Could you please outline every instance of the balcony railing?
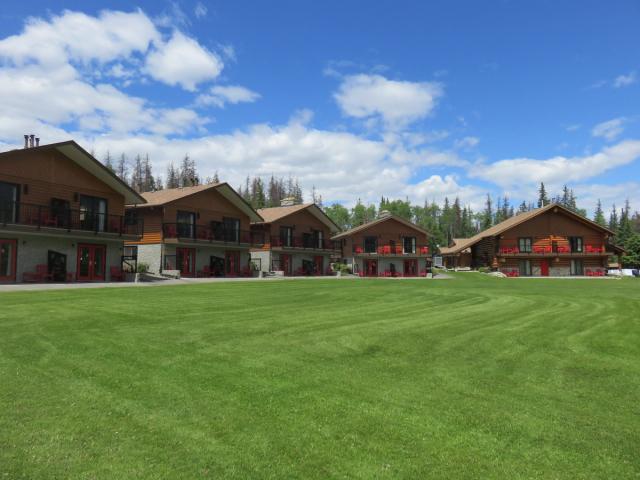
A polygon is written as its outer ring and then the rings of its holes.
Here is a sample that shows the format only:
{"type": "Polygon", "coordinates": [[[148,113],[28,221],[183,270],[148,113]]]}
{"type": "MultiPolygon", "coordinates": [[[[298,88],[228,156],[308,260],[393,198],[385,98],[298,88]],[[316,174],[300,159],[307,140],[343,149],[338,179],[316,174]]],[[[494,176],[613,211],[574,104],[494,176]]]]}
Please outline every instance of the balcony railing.
{"type": "Polygon", "coordinates": [[[305,237],[295,236],[287,239],[279,236],[271,236],[270,241],[271,247],[280,248],[305,249],[316,250],[332,250],[336,249],[333,241],[329,240],[310,237],[305,237]]]}
{"type": "Polygon", "coordinates": [[[163,235],[165,239],[172,239],[191,240],[201,242],[220,242],[230,244],[249,244],[255,246],[260,246],[264,244],[264,236],[263,232],[257,232],[233,229],[214,228],[204,225],[197,225],[185,223],[163,223],[163,235]]]}
{"type": "Polygon", "coordinates": [[[564,255],[603,255],[607,253],[607,249],[605,245],[587,245],[580,251],[573,250],[568,246],[558,246],[554,248],[551,246],[535,246],[530,249],[532,250],[522,251],[517,247],[502,247],[498,250],[499,255],[517,255],[521,256],[532,255],[547,255],[551,256],[564,255]]]}
{"type": "Polygon", "coordinates": [[[353,246],[353,253],[357,255],[371,255],[394,256],[406,256],[410,255],[427,256],[429,255],[429,247],[425,245],[416,245],[415,248],[405,249],[403,244],[393,244],[377,245],[374,249],[370,246],[360,245],[357,244],[353,246]]]}
{"type": "Polygon", "coordinates": [[[62,229],[67,231],[76,230],[88,231],[96,233],[108,233],[112,234],[141,236],[143,232],[143,219],[136,219],[123,216],[92,212],[85,210],[63,209],[47,206],[15,202],[0,202],[0,225],[4,226],[11,225],[24,225],[42,228],[62,229]]]}

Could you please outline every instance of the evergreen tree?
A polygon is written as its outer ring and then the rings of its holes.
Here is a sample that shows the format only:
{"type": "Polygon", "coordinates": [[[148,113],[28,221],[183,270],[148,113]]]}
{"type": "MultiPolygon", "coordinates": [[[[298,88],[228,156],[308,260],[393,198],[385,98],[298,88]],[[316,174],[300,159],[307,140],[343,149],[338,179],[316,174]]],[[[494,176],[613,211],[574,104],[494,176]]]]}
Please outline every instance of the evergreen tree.
{"type": "Polygon", "coordinates": [[[342,230],[348,230],[351,226],[351,216],[348,209],[338,203],[336,203],[324,208],[325,214],[342,230]]]}
{"type": "Polygon", "coordinates": [[[493,212],[491,196],[488,193],[485,204],[485,208],[480,218],[481,228],[483,231],[493,226],[493,212]]]}
{"type": "Polygon", "coordinates": [[[197,172],[195,162],[194,160],[190,158],[188,154],[186,154],[182,161],[181,165],[179,170],[178,177],[179,186],[183,187],[187,187],[196,186],[200,184],[200,179],[197,172]]]}
{"type": "Polygon", "coordinates": [[[148,192],[157,190],[156,180],[153,175],[152,169],[152,165],[148,154],[146,154],[144,159],[142,163],[142,187],[141,192],[148,192]]]}
{"type": "Polygon", "coordinates": [[[520,213],[523,213],[529,211],[529,208],[526,202],[524,201],[523,200],[518,209],[519,214],[520,213]]]}
{"type": "Polygon", "coordinates": [[[263,181],[260,177],[255,177],[251,184],[251,195],[250,193],[251,205],[257,209],[266,207],[266,198],[263,181]]]}
{"type": "Polygon", "coordinates": [[[631,223],[631,216],[629,200],[627,199],[624,207],[621,211],[618,229],[616,232],[616,240],[618,244],[626,247],[626,243],[633,234],[631,223]]]}
{"type": "Polygon", "coordinates": [[[143,192],[143,169],[142,160],[139,154],[135,158],[130,183],[131,188],[138,192],[143,192]]]}
{"type": "Polygon", "coordinates": [[[174,165],[172,161],[168,166],[167,171],[166,188],[170,189],[174,188],[178,188],[180,185],[180,181],[179,174],[174,165]]]}
{"type": "Polygon", "coordinates": [[[640,268],[640,234],[634,233],[627,238],[625,246],[625,255],[622,256],[621,260],[623,267],[628,268],[640,268]]]}
{"type": "Polygon", "coordinates": [[[126,155],[122,153],[119,160],[116,170],[116,175],[124,182],[128,184],[128,169],[126,155]]]}
{"type": "Polygon", "coordinates": [[[105,156],[103,162],[106,168],[113,173],[116,174],[115,166],[114,166],[112,158],[108,149],[105,156]]]}
{"type": "Polygon", "coordinates": [[[608,228],[614,232],[617,232],[619,225],[618,220],[618,216],[617,211],[615,203],[612,207],[612,210],[610,214],[608,228]]]}
{"type": "Polygon", "coordinates": [[[594,213],[594,222],[604,227],[606,226],[606,222],[602,208],[602,205],[600,199],[598,199],[596,209],[594,213]]]}
{"type": "Polygon", "coordinates": [[[550,202],[543,182],[540,183],[538,202],[538,208],[542,207],[549,204],[550,202]]]}

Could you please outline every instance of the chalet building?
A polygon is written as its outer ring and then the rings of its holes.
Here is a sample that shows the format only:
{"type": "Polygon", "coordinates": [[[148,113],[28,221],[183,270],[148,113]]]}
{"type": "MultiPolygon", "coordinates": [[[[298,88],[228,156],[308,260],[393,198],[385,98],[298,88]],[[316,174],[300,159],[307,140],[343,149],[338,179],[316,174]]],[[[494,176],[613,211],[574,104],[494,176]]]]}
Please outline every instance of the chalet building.
{"type": "Polygon", "coordinates": [[[468,239],[458,239],[453,246],[440,249],[446,266],[450,267],[459,266],[468,266],[472,268],[489,267],[510,276],[600,276],[605,274],[609,257],[622,253],[621,249],[613,244],[613,232],[558,204],[551,204],[544,207],[516,215],[468,239]]]}
{"type": "Polygon", "coordinates": [[[184,277],[211,276],[215,277],[249,275],[250,247],[262,245],[262,238],[250,233],[250,222],[263,221],[259,214],[226,183],[217,183],[196,186],[161,190],[142,194],[146,203],[127,205],[127,214],[130,218],[144,221],[144,231],[141,239],[127,243],[127,255],[137,256],[138,263],[148,264],[150,273],[179,274],[184,277]]]}
{"type": "Polygon", "coordinates": [[[131,189],[78,144],[72,141],[42,145],[32,136],[25,136],[25,148],[0,153],[0,282],[7,283],[27,281],[100,281],[122,279],[123,242],[140,238],[142,230],[141,224],[125,217],[125,203],[143,203],[144,199],[131,189]]]}
{"type": "Polygon", "coordinates": [[[278,207],[259,209],[258,212],[264,221],[253,223],[251,228],[256,235],[265,236],[265,245],[259,249],[253,249],[251,253],[252,261],[262,272],[275,271],[281,271],[286,275],[323,275],[329,271],[331,256],[335,254],[334,245],[330,239],[332,235],[339,231],[339,227],[315,203],[292,205],[289,200],[285,199],[282,206],[278,207]]]}
{"type": "Polygon", "coordinates": [[[341,257],[343,262],[351,266],[353,272],[366,277],[388,276],[405,276],[409,277],[424,276],[431,263],[428,244],[428,232],[414,224],[400,217],[394,216],[387,212],[382,212],[377,219],[334,236],[333,240],[337,242],[341,251],[341,257]]]}

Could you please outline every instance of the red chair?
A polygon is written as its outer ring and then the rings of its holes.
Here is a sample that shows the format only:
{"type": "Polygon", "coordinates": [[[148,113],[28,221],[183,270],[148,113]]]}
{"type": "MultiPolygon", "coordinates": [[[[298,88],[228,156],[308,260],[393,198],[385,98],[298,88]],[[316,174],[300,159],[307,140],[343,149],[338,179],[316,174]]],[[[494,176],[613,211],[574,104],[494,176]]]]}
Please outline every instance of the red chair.
{"type": "Polygon", "coordinates": [[[427,246],[422,246],[420,250],[421,254],[425,255],[429,253],[429,247],[427,246]]]}
{"type": "Polygon", "coordinates": [[[124,281],[124,274],[121,268],[122,267],[120,267],[114,266],[110,267],[110,275],[111,281],[124,281]]]}
{"type": "Polygon", "coordinates": [[[385,254],[387,255],[391,254],[391,246],[387,245],[386,244],[383,248],[383,254],[385,254]]]}
{"type": "Polygon", "coordinates": [[[399,245],[396,245],[395,248],[395,253],[399,255],[403,254],[403,246],[399,245]]]}
{"type": "Polygon", "coordinates": [[[363,248],[359,246],[356,246],[355,249],[355,253],[358,254],[362,254],[363,252],[363,248]]]}

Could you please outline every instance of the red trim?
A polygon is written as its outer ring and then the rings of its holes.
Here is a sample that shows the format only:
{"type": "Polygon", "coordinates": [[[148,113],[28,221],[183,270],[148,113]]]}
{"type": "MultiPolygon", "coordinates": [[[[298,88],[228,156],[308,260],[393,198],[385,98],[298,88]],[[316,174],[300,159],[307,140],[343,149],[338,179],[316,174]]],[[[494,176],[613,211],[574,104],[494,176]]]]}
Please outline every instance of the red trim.
{"type": "Polygon", "coordinates": [[[195,248],[191,248],[177,247],[176,250],[176,263],[178,263],[178,252],[181,252],[182,256],[182,264],[177,264],[176,266],[180,271],[181,276],[186,277],[191,277],[195,276],[196,252],[195,248]]]}
{"type": "Polygon", "coordinates": [[[14,239],[0,239],[0,244],[8,244],[12,246],[11,266],[11,270],[12,274],[8,276],[0,276],[0,282],[15,282],[16,278],[16,273],[17,251],[17,241],[14,239]]]}
{"type": "Polygon", "coordinates": [[[105,245],[95,244],[78,244],[77,251],[77,262],[76,277],[78,281],[105,281],[106,277],[106,258],[107,250],[105,245]],[[88,275],[84,276],[81,276],[80,271],[81,263],[80,261],[82,249],[88,249],[89,261],[88,275]],[[96,251],[101,249],[102,251],[102,270],[102,275],[96,275],[95,263],[96,251]]]}

